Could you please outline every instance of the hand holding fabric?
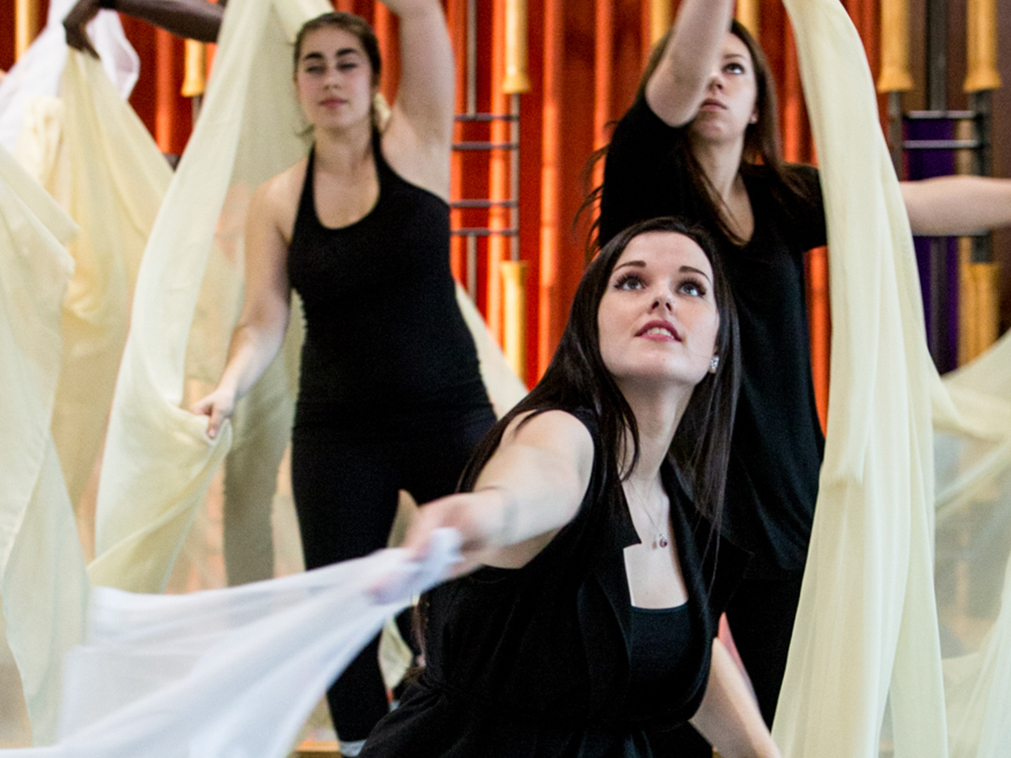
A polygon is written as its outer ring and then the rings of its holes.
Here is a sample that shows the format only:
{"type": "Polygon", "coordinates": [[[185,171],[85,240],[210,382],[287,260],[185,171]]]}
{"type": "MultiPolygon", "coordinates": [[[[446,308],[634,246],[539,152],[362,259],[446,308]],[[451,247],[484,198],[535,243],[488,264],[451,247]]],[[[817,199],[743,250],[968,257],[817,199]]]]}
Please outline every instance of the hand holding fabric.
{"type": "Polygon", "coordinates": [[[98,54],[86,32],[86,27],[96,16],[101,8],[98,0],[78,0],[63,21],[67,43],[70,47],[89,54],[96,58],[100,58],[98,54]]]}

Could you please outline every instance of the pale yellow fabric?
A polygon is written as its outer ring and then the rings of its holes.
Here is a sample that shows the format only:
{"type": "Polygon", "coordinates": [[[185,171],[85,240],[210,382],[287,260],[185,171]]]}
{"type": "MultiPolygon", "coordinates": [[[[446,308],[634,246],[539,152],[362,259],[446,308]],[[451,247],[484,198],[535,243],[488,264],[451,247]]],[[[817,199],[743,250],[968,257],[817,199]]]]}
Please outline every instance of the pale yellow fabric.
{"type": "Polygon", "coordinates": [[[120,360],[127,335],[131,298],[144,246],[171,179],[171,169],[156,148],[143,123],[125,103],[97,60],[71,49],[65,66],[61,96],[64,108],[62,165],[54,168],[57,174],[70,174],[66,195],[61,196],[56,186],[52,193],[83,231],[69,248],[77,266],[65,303],[62,329],[65,347],[52,427],[72,502],[78,501],[100,451],[120,360]]]}
{"type": "Polygon", "coordinates": [[[73,223],[35,181],[0,146],[0,387],[0,450],[4,459],[0,471],[0,588],[7,625],[7,641],[17,663],[36,744],[47,744],[55,739],[62,655],[81,639],[88,587],[75,522],[49,429],[62,351],[60,332],[61,306],[74,266],[63,245],[77,232],[73,223]]]}
{"type": "MultiPolygon", "coordinates": [[[[921,303],[908,220],[879,124],[872,82],[862,45],[843,7],[833,0],[784,0],[797,36],[803,83],[821,166],[829,234],[833,332],[828,434],[810,553],[774,733],[786,757],[868,758],[884,747],[897,757],[993,756],[999,729],[1008,730],[1008,611],[995,623],[977,659],[953,658],[943,665],[934,569],[935,529],[935,430],[952,434],[964,445],[954,466],[938,459],[939,505],[974,499],[971,491],[1008,475],[1006,436],[1011,430],[1001,404],[1011,398],[1006,344],[981,359],[983,365],[949,381],[950,393],[941,383],[927,352],[921,303]],[[994,366],[1000,366],[1003,386],[985,386],[994,366]],[[970,747],[949,753],[949,731],[953,738],[970,747]],[[995,454],[979,455],[979,444],[995,454]]],[[[1007,561],[1007,550],[990,565],[1003,577],[1007,561]]],[[[938,587],[953,578],[942,573],[956,568],[938,563],[938,587]]],[[[994,511],[1011,515],[1011,500],[1006,496],[994,511]]]]}

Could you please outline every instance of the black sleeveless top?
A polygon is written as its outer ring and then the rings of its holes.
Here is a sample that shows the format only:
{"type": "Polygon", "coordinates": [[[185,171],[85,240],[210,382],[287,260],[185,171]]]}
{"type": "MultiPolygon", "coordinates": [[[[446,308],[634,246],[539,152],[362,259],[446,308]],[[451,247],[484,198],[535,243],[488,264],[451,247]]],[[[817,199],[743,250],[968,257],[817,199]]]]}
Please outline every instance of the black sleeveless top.
{"type": "Polygon", "coordinates": [[[310,153],[287,262],[290,283],[302,298],[306,329],[302,356],[296,429],[347,424],[380,414],[396,414],[412,410],[478,407],[489,403],[480,376],[475,345],[456,302],[455,289],[449,263],[449,207],[444,200],[398,176],[383,158],[378,132],[373,134],[373,152],[380,193],[373,209],[357,222],[340,228],[323,227],[317,215],[314,194],[314,150],[310,153]]]}
{"type": "MultiPolygon", "coordinates": [[[[689,602],[675,612],[682,614],[685,645],[669,649],[655,698],[638,698],[633,690],[639,678],[657,679],[643,670],[633,642],[634,622],[622,550],[639,542],[616,472],[603,470],[598,453],[587,492],[574,519],[529,563],[517,570],[488,567],[435,588],[422,599],[426,609],[426,667],[419,681],[405,692],[399,707],[380,722],[367,739],[362,758],[432,756],[447,758],[597,758],[650,756],[645,729],[672,727],[687,720],[697,709],[707,683],[711,645],[722,609],[743,571],[745,556],[731,544],[722,542],[695,510],[669,464],[661,470],[670,501],[672,526],[689,602]]],[[[593,413],[580,409],[574,412],[591,432],[596,450],[601,446],[593,413]]]]}

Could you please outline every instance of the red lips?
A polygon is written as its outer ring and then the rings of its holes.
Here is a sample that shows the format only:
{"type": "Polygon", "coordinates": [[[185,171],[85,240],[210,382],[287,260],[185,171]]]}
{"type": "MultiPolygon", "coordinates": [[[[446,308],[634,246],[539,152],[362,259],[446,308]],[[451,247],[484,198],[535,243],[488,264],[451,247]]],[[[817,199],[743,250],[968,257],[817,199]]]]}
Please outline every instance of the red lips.
{"type": "Polygon", "coordinates": [[[669,334],[671,339],[680,342],[682,338],[679,332],[671,323],[661,319],[655,319],[644,325],[636,334],[637,337],[648,336],[662,336],[660,335],[646,335],[652,329],[660,329],[664,330],[669,334]]]}

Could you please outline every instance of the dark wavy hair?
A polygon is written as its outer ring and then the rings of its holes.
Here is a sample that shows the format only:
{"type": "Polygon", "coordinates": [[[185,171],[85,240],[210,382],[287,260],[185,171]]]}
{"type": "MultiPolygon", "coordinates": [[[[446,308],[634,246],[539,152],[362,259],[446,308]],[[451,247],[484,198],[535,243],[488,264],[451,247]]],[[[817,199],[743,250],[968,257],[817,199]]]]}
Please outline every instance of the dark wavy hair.
{"type": "Polygon", "coordinates": [[[639,456],[638,426],[633,412],[604,363],[599,347],[598,308],[619,257],[634,237],[651,232],[668,232],[683,235],[697,243],[711,263],[713,274],[713,291],[720,319],[715,348],[720,360],[716,373],[708,373],[695,388],[671,444],[669,457],[699,511],[718,527],[721,518],[733,423],[740,378],[739,333],[737,315],[731,291],[712,239],[703,228],[674,217],[660,217],[635,224],[612,238],[585,272],[574,297],[569,319],[553,358],[539,382],[523,400],[504,416],[478,445],[462,477],[461,490],[471,490],[479,474],[500,443],[504,431],[518,415],[530,413],[523,423],[539,413],[555,409],[569,410],[586,409],[594,415],[600,438],[597,448],[605,472],[618,472],[611,485],[616,486],[630,474],[639,456]]]}
{"type": "MultiPolygon", "coordinates": [[[[778,105],[774,78],[762,48],[743,24],[734,19],[729,31],[744,43],[750,54],[756,81],[756,99],[757,121],[746,128],[742,155],[741,170],[745,172],[757,165],[763,165],[773,173],[772,191],[782,199],[789,199],[795,196],[803,197],[803,188],[782,156],[778,118],[778,105]]],[[[722,201],[691,151],[686,139],[676,148],[684,153],[683,159],[706,206],[707,213],[706,226],[719,230],[731,240],[739,244],[744,243],[726,223],[722,201]]],[[[636,95],[637,100],[644,97],[647,85],[661,60],[673,30],[669,30],[655,45],[641,77],[636,95]]],[[[583,186],[588,188],[596,163],[606,157],[608,145],[592,153],[582,172],[583,186]]],[[[585,212],[598,205],[603,189],[602,184],[589,190],[577,214],[577,219],[585,212]]],[[[587,260],[591,259],[599,245],[599,215],[593,222],[586,245],[587,260]]]]}
{"type": "Polygon", "coordinates": [[[338,28],[356,37],[360,43],[371,65],[373,86],[379,84],[382,67],[381,55],[378,41],[374,31],[367,21],[355,14],[334,11],[322,14],[304,23],[298,33],[294,44],[293,61],[295,70],[297,70],[305,37],[311,32],[325,28],[338,28]]]}

